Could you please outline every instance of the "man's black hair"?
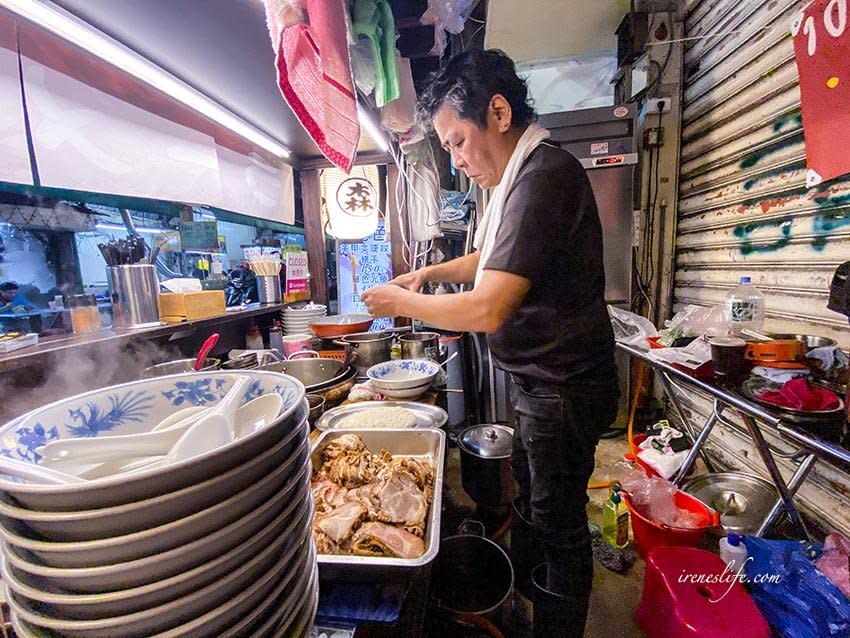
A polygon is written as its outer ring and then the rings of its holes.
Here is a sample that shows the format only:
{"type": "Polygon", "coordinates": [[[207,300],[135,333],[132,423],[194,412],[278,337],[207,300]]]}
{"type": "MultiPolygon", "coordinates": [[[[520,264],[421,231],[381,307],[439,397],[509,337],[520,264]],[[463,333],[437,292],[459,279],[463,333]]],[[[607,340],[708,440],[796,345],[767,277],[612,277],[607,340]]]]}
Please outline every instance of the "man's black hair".
{"type": "Polygon", "coordinates": [[[455,55],[441,68],[428,76],[425,87],[418,100],[418,114],[423,125],[430,129],[435,115],[443,104],[451,106],[461,118],[469,120],[481,127],[486,127],[488,107],[493,96],[500,93],[508,102],[512,110],[512,126],[524,128],[536,120],[536,114],[529,102],[527,84],[517,74],[514,62],[500,49],[471,50],[455,55]]]}
{"type": "Polygon", "coordinates": [[[0,284],[0,291],[4,292],[14,290],[18,290],[20,286],[16,283],[11,281],[7,281],[0,284]]]}

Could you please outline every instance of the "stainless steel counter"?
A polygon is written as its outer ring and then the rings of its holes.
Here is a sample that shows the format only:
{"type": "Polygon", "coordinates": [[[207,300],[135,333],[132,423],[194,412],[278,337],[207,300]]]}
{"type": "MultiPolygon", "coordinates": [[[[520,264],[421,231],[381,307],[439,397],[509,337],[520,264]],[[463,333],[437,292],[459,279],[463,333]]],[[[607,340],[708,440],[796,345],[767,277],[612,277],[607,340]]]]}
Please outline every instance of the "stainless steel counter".
{"type": "Polygon", "coordinates": [[[189,336],[199,330],[206,330],[221,325],[279,312],[285,306],[282,304],[250,304],[243,309],[230,311],[224,315],[208,318],[140,329],[117,330],[109,328],[94,333],[45,338],[36,345],[6,354],[0,355],[0,374],[30,365],[37,365],[50,355],[58,354],[65,350],[76,348],[98,347],[105,345],[119,345],[132,341],[154,340],[167,337],[172,340],[189,336]]]}

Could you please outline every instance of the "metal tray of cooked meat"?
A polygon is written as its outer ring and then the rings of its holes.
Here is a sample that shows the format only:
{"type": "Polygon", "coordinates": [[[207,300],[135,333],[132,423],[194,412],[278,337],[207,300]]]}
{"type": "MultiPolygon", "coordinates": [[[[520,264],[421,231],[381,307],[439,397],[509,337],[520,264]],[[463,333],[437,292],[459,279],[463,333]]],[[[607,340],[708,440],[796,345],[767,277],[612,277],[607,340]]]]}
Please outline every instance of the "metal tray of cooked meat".
{"type": "Polygon", "coordinates": [[[421,568],[425,568],[437,555],[439,549],[445,450],[446,442],[445,433],[438,429],[404,429],[330,430],[322,432],[313,444],[311,455],[314,471],[321,466],[321,453],[330,442],[342,436],[354,434],[360,437],[368,449],[374,454],[386,449],[391,455],[427,458],[434,468],[433,498],[427,515],[424,539],[425,551],[420,557],[412,558],[378,557],[335,554],[318,554],[318,561],[321,579],[352,580],[359,582],[393,582],[409,580],[421,568]]]}
{"type": "Polygon", "coordinates": [[[363,401],[334,408],[325,412],[315,424],[317,430],[332,430],[339,429],[338,424],[345,418],[353,414],[368,410],[373,410],[388,407],[397,407],[407,409],[415,415],[417,423],[416,428],[442,428],[448,420],[448,413],[440,407],[413,401],[363,401]]]}

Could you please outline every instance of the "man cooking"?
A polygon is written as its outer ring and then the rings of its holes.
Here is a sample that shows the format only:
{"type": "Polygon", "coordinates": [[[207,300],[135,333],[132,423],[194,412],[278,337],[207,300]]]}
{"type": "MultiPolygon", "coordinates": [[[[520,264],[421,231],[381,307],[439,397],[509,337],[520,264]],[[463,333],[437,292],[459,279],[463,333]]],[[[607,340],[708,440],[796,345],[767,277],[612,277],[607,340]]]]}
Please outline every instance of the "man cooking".
{"type": "Polygon", "coordinates": [[[490,50],[461,52],[431,77],[418,103],[423,121],[432,127],[456,166],[481,188],[491,189],[491,197],[475,239],[475,253],[397,277],[387,285],[368,290],[361,296],[372,316],[410,316],[447,330],[485,332],[494,362],[512,376],[511,400],[516,413],[512,460],[514,474],[520,488],[518,508],[532,522],[546,557],[546,582],[537,584],[557,595],[553,608],[560,636],[583,636],[594,569],[586,513],[586,487],[594,466],[594,451],[600,435],[615,419],[618,399],[613,336],[606,308],[601,226],[590,183],[580,163],[569,153],[545,141],[550,134],[535,122],[536,116],[528,101],[526,84],[516,74],[514,64],[502,51],[490,50]],[[473,290],[453,295],[425,295],[417,293],[426,282],[475,283],[473,290]]]}

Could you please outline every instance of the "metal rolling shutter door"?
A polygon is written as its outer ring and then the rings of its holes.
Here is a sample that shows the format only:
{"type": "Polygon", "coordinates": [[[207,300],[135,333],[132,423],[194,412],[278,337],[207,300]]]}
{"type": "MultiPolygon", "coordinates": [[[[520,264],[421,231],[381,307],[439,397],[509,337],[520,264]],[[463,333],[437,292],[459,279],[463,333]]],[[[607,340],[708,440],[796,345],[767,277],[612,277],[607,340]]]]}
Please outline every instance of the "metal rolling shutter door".
{"type": "Polygon", "coordinates": [[[721,0],[695,2],[686,21],[686,37],[738,31],[721,37],[693,41],[686,50],[679,213],[676,252],[675,303],[720,304],[741,275],[749,275],[766,296],[768,329],[830,335],[846,348],[850,342],[847,318],[826,309],[830,281],[836,265],[850,258],[850,179],[838,179],[813,189],[805,189],[805,156],[796,68],[789,28],[792,16],[807,3],[799,0],[721,0]]]}
{"type": "MultiPolygon", "coordinates": [[[[797,74],[790,31],[791,18],[807,4],[801,0],[692,0],[688,5],[685,37],[722,33],[727,35],[690,41],[685,51],[681,165],[675,264],[674,301],[677,309],[686,304],[719,305],[741,275],[751,275],[754,284],[766,294],[766,329],[833,336],[845,350],[850,342],[847,318],[825,308],[834,267],[850,258],[850,179],[837,179],[813,189],[805,188],[805,155],[797,74]]],[[[804,509],[822,523],[850,530],[850,515],[842,501],[850,490],[850,476],[821,462],[800,494],[804,509]]],[[[711,450],[724,465],[765,474],[749,443],[725,429],[711,450]]],[[[701,414],[708,414],[709,404],[697,395],[689,399],[690,408],[701,414]]]]}

